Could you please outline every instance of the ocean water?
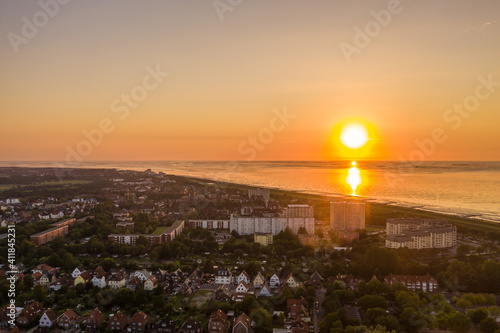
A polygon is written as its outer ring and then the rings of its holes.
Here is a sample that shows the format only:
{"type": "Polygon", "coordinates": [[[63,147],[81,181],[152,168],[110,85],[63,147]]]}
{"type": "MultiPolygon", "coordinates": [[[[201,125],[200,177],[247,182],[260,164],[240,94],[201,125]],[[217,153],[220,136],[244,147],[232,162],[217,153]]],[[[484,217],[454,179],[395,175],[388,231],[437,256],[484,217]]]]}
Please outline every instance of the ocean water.
{"type": "MultiPolygon", "coordinates": [[[[465,216],[471,215],[500,223],[500,162],[425,162],[415,167],[395,162],[358,161],[355,174],[359,174],[359,184],[355,190],[355,195],[377,202],[386,203],[465,216]]],[[[234,183],[340,197],[352,195],[353,190],[346,180],[352,166],[350,161],[314,162],[196,162],[185,161],[107,162],[84,162],[78,167],[101,168],[105,167],[121,169],[162,171],[166,173],[234,183]]],[[[51,162],[1,162],[0,166],[52,166],[51,162]]]]}

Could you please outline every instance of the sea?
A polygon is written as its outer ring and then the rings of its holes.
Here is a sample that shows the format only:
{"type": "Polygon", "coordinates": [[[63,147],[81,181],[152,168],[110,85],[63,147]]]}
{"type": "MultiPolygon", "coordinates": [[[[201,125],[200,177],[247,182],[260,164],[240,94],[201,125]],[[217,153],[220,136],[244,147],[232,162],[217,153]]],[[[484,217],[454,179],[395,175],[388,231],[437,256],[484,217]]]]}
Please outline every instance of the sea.
{"type": "MultiPolygon", "coordinates": [[[[469,162],[465,161],[445,162],[426,161],[416,165],[405,163],[386,161],[357,161],[355,167],[353,161],[262,161],[248,162],[226,161],[95,161],[93,162],[81,162],[77,167],[84,168],[111,168],[143,171],[147,169],[157,172],[162,171],[167,174],[192,177],[206,180],[208,182],[225,182],[329,196],[334,197],[347,197],[354,196],[375,202],[486,220],[500,223],[500,162],[469,162]]],[[[0,162],[0,166],[37,167],[50,167],[54,162],[0,162]]]]}

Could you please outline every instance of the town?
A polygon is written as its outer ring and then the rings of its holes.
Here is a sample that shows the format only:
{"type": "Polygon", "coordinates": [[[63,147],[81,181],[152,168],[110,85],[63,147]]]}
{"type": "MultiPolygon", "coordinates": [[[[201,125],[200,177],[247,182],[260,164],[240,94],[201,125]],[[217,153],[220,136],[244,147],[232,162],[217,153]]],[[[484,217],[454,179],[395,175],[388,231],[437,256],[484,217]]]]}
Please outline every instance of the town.
{"type": "Polygon", "coordinates": [[[432,216],[388,206],[381,207],[357,197],[322,198],[303,194],[168,175],[163,172],[99,169],[3,168],[0,172],[0,282],[1,294],[0,327],[3,332],[124,332],[240,333],[257,332],[293,333],[326,332],[497,332],[500,328],[500,234],[495,227],[478,229],[442,216],[432,216]],[[15,255],[13,260],[8,250],[11,230],[15,231],[15,255]],[[11,284],[15,291],[15,300],[10,296],[11,284]]]}

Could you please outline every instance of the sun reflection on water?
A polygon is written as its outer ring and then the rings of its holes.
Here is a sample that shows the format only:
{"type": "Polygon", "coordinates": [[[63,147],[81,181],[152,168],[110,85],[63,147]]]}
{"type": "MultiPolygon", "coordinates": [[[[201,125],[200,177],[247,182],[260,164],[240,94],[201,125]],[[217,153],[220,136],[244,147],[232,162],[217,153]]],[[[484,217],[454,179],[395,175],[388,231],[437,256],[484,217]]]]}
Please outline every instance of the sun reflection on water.
{"type": "Polygon", "coordinates": [[[348,170],[348,174],[346,178],[346,182],[351,186],[352,191],[353,191],[351,195],[356,196],[356,188],[360,185],[362,181],[360,173],[360,170],[355,166],[357,165],[356,161],[352,161],[354,162],[351,162],[352,167],[348,170]]]}

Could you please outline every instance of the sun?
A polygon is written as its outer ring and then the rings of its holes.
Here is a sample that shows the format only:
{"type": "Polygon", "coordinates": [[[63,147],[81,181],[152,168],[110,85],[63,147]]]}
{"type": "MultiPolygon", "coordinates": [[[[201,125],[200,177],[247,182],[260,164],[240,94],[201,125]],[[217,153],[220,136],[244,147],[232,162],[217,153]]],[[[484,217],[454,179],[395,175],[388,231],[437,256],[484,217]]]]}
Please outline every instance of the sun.
{"type": "Polygon", "coordinates": [[[363,126],[358,124],[351,124],[342,128],[340,135],[340,139],[343,144],[347,147],[351,149],[357,149],[363,147],[368,141],[368,133],[367,129],[363,126]]]}

